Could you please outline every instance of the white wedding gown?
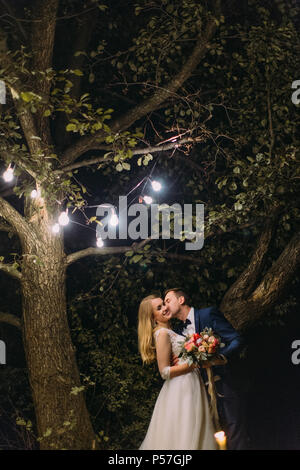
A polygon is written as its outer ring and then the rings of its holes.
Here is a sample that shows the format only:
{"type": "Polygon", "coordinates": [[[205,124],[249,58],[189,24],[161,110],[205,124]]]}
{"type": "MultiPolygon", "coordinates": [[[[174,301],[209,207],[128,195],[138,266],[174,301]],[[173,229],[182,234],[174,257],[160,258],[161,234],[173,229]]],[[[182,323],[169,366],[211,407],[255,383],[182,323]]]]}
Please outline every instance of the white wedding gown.
{"type": "MultiPolygon", "coordinates": [[[[191,372],[166,380],[160,392],[156,402],[149,427],[145,438],[139,450],[213,450],[218,448],[214,437],[214,430],[210,415],[208,401],[204,384],[197,368],[191,372]]],[[[184,337],[168,329],[168,334],[170,338],[172,347],[172,352],[176,355],[180,354],[181,346],[179,343],[183,341],[184,337]]],[[[157,330],[154,335],[158,335],[161,330],[157,330]]]]}

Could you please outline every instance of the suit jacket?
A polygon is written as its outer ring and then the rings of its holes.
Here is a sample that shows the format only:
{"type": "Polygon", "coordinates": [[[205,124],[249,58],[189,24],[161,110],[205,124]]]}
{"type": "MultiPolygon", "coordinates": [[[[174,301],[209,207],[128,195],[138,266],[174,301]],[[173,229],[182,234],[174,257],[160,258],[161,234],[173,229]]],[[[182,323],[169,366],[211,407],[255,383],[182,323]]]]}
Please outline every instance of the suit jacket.
{"type": "Polygon", "coordinates": [[[195,326],[196,333],[200,333],[205,327],[212,328],[215,333],[220,336],[221,340],[220,341],[226,345],[220,349],[220,354],[222,354],[227,358],[234,356],[239,352],[243,344],[243,339],[241,335],[237,332],[220,311],[215,307],[217,306],[207,307],[208,308],[198,309],[194,308],[195,326]]]}

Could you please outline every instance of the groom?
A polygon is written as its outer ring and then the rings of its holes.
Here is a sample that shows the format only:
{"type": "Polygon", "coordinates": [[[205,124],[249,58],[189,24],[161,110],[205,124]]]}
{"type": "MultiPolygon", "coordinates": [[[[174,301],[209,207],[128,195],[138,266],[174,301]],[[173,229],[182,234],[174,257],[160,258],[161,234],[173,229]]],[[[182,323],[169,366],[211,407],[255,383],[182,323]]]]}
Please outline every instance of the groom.
{"type": "Polygon", "coordinates": [[[244,407],[240,396],[237,390],[236,384],[230,370],[230,365],[238,355],[243,343],[242,338],[216,307],[211,307],[200,309],[193,308],[187,294],[180,287],[166,290],[164,302],[167,312],[171,314],[172,318],[177,318],[183,322],[175,331],[179,334],[188,335],[195,333],[199,333],[206,327],[212,328],[215,333],[220,336],[221,342],[226,345],[220,349],[220,358],[207,365],[221,366],[215,370],[221,379],[216,385],[217,390],[222,396],[218,401],[218,408],[225,421],[229,450],[236,450],[247,449],[247,434],[245,426],[244,413],[244,407]]]}

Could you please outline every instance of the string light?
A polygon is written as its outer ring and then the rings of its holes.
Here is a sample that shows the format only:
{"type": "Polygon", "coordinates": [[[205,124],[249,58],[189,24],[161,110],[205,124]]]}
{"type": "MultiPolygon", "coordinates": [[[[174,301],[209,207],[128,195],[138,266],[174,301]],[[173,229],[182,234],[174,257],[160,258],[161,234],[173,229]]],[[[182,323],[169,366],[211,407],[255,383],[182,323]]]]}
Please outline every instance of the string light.
{"type": "Polygon", "coordinates": [[[117,226],[119,222],[119,220],[117,214],[116,215],[115,211],[113,211],[112,215],[109,221],[112,226],[117,226]]]}
{"type": "Polygon", "coordinates": [[[10,164],[9,166],[5,172],[3,174],[3,179],[7,182],[11,182],[13,180],[14,176],[14,173],[13,175],[14,170],[11,166],[10,164]]]}
{"type": "Polygon", "coordinates": [[[69,218],[67,213],[68,211],[64,212],[62,212],[59,217],[58,219],[58,223],[63,226],[69,225],[68,224],[70,219],[69,218]]]}
{"type": "Polygon", "coordinates": [[[96,242],[97,246],[98,247],[100,248],[104,246],[104,243],[101,237],[98,237],[96,242]]]}
{"type": "Polygon", "coordinates": [[[41,193],[40,194],[40,190],[32,190],[31,193],[31,198],[34,198],[32,199],[39,197],[40,197],[41,193]]]}
{"type": "Polygon", "coordinates": [[[60,229],[60,225],[57,223],[53,225],[52,229],[53,233],[59,233],[60,229]]]}
{"type": "Polygon", "coordinates": [[[153,187],[154,191],[160,191],[162,187],[161,183],[157,181],[152,181],[151,183],[152,185],[152,189],[153,187]]]}
{"type": "Polygon", "coordinates": [[[144,198],[143,198],[147,205],[148,204],[152,204],[153,200],[152,197],[148,196],[144,196],[144,198]]]}
{"type": "MultiPolygon", "coordinates": [[[[56,234],[60,232],[60,226],[65,226],[69,224],[70,220],[68,214],[68,209],[61,213],[58,219],[58,223],[55,223],[52,227],[52,232],[56,234]]],[[[7,182],[11,182],[14,177],[14,167],[9,163],[8,169],[2,175],[3,179],[7,182]]],[[[145,181],[145,186],[150,179],[153,171],[157,162],[156,162],[153,167],[149,176],[144,177],[128,194],[129,195],[133,191],[145,181]]],[[[119,223],[119,219],[114,209],[109,221],[112,226],[117,226],[119,223]]],[[[139,202],[145,201],[146,204],[152,204],[153,200],[151,196],[142,196],[142,194],[139,198],[139,202]]],[[[151,182],[153,190],[157,191],[161,190],[162,186],[160,182],[154,180],[151,182]]],[[[30,194],[31,198],[34,199],[41,196],[40,190],[33,189],[30,194]]],[[[96,243],[98,247],[103,247],[104,243],[101,238],[97,238],[96,243]]],[[[87,206],[87,208],[92,207],[99,207],[98,206],[87,206]]],[[[60,204],[62,202],[56,201],[60,204]]]]}
{"type": "MultiPolygon", "coordinates": [[[[142,196],[145,186],[150,179],[152,187],[154,191],[160,191],[163,185],[158,181],[155,180],[151,181],[151,176],[155,167],[157,162],[155,162],[149,176],[145,176],[134,188],[130,190],[127,196],[136,189],[145,181],[144,187],[141,194],[138,199],[140,203],[144,200],[145,204],[152,204],[153,200],[151,196],[142,196]]],[[[58,219],[58,223],[55,223],[52,227],[52,232],[56,234],[60,232],[60,226],[65,226],[69,224],[70,220],[68,214],[68,209],[61,213],[58,219]]],[[[15,165],[13,168],[11,163],[1,177],[7,182],[11,182],[14,178],[14,173],[15,165]]],[[[109,222],[113,226],[117,226],[119,223],[119,219],[117,215],[115,210],[113,209],[109,222]]],[[[33,189],[30,194],[31,198],[34,199],[41,196],[41,192],[39,190],[33,189]]],[[[104,243],[102,239],[97,237],[96,243],[98,247],[103,247],[104,243]]],[[[99,206],[86,206],[87,208],[98,207],[99,206]]],[[[56,201],[60,204],[62,202],[56,201]]]]}

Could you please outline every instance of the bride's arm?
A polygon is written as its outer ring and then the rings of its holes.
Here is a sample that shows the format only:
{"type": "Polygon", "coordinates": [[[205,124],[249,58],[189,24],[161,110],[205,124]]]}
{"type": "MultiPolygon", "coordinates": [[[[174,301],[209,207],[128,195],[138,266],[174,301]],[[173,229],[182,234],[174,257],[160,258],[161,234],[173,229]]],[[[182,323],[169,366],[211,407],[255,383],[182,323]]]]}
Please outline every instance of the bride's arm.
{"type": "Polygon", "coordinates": [[[182,375],[192,371],[197,366],[195,365],[190,366],[187,364],[183,364],[172,366],[170,366],[170,359],[172,350],[170,338],[167,331],[161,329],[156,339],[156,346],[157,360],[160,373],[163,379],[170,379],[180,375],[182,375]]]}

